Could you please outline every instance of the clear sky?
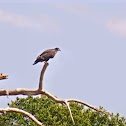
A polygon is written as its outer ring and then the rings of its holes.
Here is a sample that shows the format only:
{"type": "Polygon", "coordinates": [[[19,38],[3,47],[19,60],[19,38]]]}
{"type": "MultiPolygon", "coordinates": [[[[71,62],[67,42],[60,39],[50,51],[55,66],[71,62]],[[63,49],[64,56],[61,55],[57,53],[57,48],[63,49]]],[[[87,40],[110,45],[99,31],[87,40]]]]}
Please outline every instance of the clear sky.
{"type": "MultiPolygon", "coordinates": [[[[49,61],[49,66],[45,74],[44,81],[44,89],[56,96],[60,98],[67,98],[65,99],[74,98],[79,99],[97,107],[102,106],[110,112],[118,113],[117,112],[126,117],[126,102],[125,98],[126,94],[126,3],[122,0],[103,0],[102,2],[99,0],[80,0],[68,1],[70,2],[62,1],[58,2],[56,0],[52,2],[47,1],[33,0],[13,0],[0,1],[0,55],[1,59],[0,66],[0,72],[4,73],[9,75],[9,79],[0,81],[0,88],[8,89],[23,88],[38,88],[38,84],[40,72],[43,65],[43,62],[36,65],[32,65],[37,56],[46,49],[51,48],[58,47],[62,50],[56,54],[55,58],[49,61]]],[[[0,97],[0,107],[7,107],[7,103],[16,97],[12,96],[10,97],[0,97]]]]}

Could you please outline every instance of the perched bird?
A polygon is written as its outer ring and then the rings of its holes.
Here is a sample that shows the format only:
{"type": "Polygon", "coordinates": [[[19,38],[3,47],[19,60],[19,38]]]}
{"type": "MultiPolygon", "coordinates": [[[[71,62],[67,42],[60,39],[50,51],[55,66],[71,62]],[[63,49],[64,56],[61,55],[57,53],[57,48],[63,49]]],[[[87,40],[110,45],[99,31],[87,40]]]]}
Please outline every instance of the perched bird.
{"type": "Polygon", "coordinates": [[[46,61],[46,62],[51,58],[53,58],[58,51],[62,51],[58,48],[53,48],[55,49],[50,49],[46,50],[41,54],[37,57],[33,64],[34,65],[38,63],[39,62],[41,62],[46,61]]]}

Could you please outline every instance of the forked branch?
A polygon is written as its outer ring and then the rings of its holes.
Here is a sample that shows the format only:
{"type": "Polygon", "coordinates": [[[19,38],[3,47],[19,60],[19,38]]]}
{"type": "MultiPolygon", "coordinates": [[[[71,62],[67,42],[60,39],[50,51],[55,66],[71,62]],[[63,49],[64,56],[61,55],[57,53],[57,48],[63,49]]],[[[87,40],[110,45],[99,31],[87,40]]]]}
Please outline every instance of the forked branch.
{"type": "Polygon", "coordinates": [[[66,104],[66,100],[68,102],[74,102],[79,103],[88,107],[96,111],[101,112],[107,115],[111,115],[112,114],[106,111],[104,111],[93,106],[83,101],[81,101],[77,99],[66,99],[68,100],[60,99],[58,98],[46,91],[42,90],[31,89],[19,88],[20,89],[16,89],[10,90],[0,89],[0,96],[15,95],[37,95],[42,94],[48,97],[54,101],[58,103],[66,104]]]}
{"type": "MultiPolygon", "coordinates": [[[[73,124],[75,124],[72,114],[69,104],[69,102],[74,102],[82,104],[96,111],[101,112],[107,115],[111,115],[111,113],[107,112],[107,111],[96,108],[93,106],[88,104],[88,103],[75,99],[66,99],[68,100],[60,99],[58,98],[48,92],[43,90],[43,80],[44,74],[46,69],[49,64],[46,62],[45,62],[43,67],[41,71],[39,82],[39,87],[36,91],[36,89],[18,89],[10,90],[0,89],[0,96],[17,95],[38,95],[42,94],[48,97],[54,101],[58,103],[61,103],[66,105],[67,106],[70,113],[71,118],[73,122],[73,124]]],[[[34,117],[30,114],[22,110],[11,108],[7,108],[5,109],[0,109],[0,112],[16,112],[21,113],[29,117],[30,118],[40,126],[43,126],[42,123],[41,123],[34,117]]]]}

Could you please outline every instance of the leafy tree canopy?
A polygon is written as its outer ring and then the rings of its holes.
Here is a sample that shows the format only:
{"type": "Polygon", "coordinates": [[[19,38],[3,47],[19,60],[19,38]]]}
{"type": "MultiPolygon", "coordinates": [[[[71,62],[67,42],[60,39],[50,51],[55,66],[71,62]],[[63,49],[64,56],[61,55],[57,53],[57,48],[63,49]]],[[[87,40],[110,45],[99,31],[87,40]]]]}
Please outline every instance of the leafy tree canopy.
{"type": "MultiPolygon", "coordinates": [[[[70,114],[67,107],[61,104],[55,102],[45,96],[39,97],[35,97],[29,96],[26,98],[20,98],[16,97],[18,98],[8,106],[18,108],[28,112],[35,116],[36,118],[46,126],[73,126],[72,120],[71,119],[70,114]]],[[[114,115],[114,113],[112,116],[108,116],[90,109],[88,109],[82,105],[75,103],[70,103],[70,106],[75,123],[75,126],[126,126],[126,122],[124,117],[120,117],[119,114],[114,115]]],[[[0,126],[36,126],[36,124],[27,117],[25,117],[22,115],[18,113],[6,113],[0,115],[0,126]]]]}

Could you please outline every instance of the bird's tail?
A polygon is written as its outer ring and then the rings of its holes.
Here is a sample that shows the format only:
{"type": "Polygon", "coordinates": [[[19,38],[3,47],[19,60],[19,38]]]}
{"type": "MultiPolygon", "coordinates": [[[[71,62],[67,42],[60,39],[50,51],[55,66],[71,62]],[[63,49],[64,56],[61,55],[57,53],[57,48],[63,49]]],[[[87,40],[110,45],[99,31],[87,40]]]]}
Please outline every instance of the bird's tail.
{"type": "Polygon", "coordinates": [[[36,59],[33,64],[34,65],[38,63],[39,61],[40,60],[36,59]]]}
{"type": "Polygon", "coordinates": [[[37,62],[34,62],[33,65],[37,64],[37,62]]]}

